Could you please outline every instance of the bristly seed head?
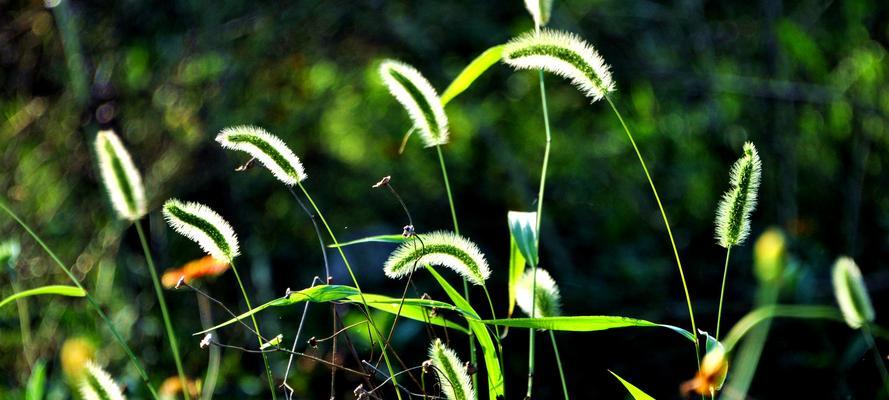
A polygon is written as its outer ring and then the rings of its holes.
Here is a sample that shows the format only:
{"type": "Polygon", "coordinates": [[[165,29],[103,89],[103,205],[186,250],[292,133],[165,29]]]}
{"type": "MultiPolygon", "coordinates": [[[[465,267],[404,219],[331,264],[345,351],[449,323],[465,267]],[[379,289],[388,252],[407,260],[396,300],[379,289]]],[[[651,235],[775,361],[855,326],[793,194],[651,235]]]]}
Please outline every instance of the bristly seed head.
{"type": "Polygon", "coordinates": [[[536,70],[541,69],[570,80],[586,96],[596,102],[615,90],[615,85],[612,79],[610,69],[593,46],[583,40],[576,35],[553,30],[543,30],[539,32],[530,32],[522,35],[510,41],[506,46],[503,53],[503,61],[516,69],[536,70]]]}
{"type": "Polygon", "coordinates": [[[447,117],[438,94],[426,78],[417,70],[411,66],[401,62],[392,60],[386,60],[379,66],[379,72],[389,91],[406,110],[418,131],[425,147],[432,147],[448,143],[449,134],[447,117]]]}
{"type": "Polygon", "coordinates": [[[85,375],[80,383],[80,389],[81,395],[84,400],[98,400],[102,399],[113,400],[126,400],[120,387],[114,380],[109,373],[92,361],[87,361],[86,367],[88,373],[85,375]]]}
{"type": "Polygon", "coordinates": [[[112,130],[103,130],[98,132],[95,141],[95,150],[98,156],[99,166],[103,182],[115,210],[121,218],[131,221],[136,221],[146,214],[147,210],[145,195],[142,179],[130,155],[117,135],[112,130]]]}
{"type": "Polygon", "coordinates": [[[553,317],[561,315],[561,299],[560,292],[554,280],[546,270],[538,267],[536,270],[536,291],[533,290],[532,283],[534,280],[534,269],[527,269],[518,282],[516,288],[516,302],[523,312],[533,318],[540,317],[553,317]],[[532,295],[534,298],[534,315],[532,315],[532,295]]]}
{"type": "Polygon", "coordinates": [[[205,205],[194,202],[183,203],[175,199],[170,199],[163,205],[163,214],[168,224],[177,232],[196,243],[206,252],[218,260],[231,263],[233,259],[239,255],[239,248],[237,238],[231,226],[217,213],[205,205]]]}
{"type": "Polygon", "coordinates": [[[448,400],[471,400],[475,399],[475,393],[471,383],[469,375],[465,366],[463,366],[455,352],[444,345],[440,339],[436,339],[431,345],[429,349],[429,356],[441,386],[442,391],[448,400]]]}
{"type": "MultiPolygon", "coordinates": [[[[304,168],[299,159],[287,145],[278,137],[258,127],[244,125],[226,128],[217,135],[216,140],[223,148],[246,152],[261,163],[279,180],[288,186],[293,186],[307,178],[304,168]]],[[[248,169],[251,162],[250,161],[237,169],[240,171],[248,169]]]]}
{"type": "Polygon", "coordinates": [[[549,21],[553,4],[553,0],[525,0],[525,5],[535,23],[536,28],[537,27],[545,26],[549,21]]]}
{"type": "Polygon", "coordinates": [[[384,265],[384,271],[387,277],[397,279],[408,275],[413,271],[426,265],[440,265],[453,270],[471,282],[477,285],[483,285],[490,275],[490,271],[487,261],[484,256],[475,244],[467,239],[452,232],[439,231],[431,233],[419,235],[419,239],[405,241],[392,253],[384,265]]]}
{"type": "Polygon", "coordinates": [[[761,162],[756,149],[752,143],[746,142],[743,148],[744,155],[732,166],[730,174],[730,188],[723,196],[717,209],[715,225],[717,242],[723,247],[735,246],[743,243],[750,233],[750,216],[757,203],[757,196],[761,178],[761,162]]]}
{"type": "Polygon", "coordinates": [[[832,280],[836,299],[847,325],[854,329],[859,328],[875,319],[875,312],[859,268],[853,259],[846,257],[839,257],[834,265],[832,272],[832,280]]]}

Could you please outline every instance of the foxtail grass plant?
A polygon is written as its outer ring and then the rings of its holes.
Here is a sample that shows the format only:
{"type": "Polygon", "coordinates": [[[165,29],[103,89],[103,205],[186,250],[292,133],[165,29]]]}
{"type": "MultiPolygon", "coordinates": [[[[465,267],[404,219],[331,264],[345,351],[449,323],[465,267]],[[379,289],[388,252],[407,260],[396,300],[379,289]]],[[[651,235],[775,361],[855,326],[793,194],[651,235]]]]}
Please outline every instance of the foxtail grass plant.
{"type": "Polygon", "coordinates": [[[0,199],[0,208],[30,235],[72,282],[78,288],[82,290],[87,301],[90,307],[97,313],[111,333],[113,338],[121,346],[128,357],[131,363],[138,372],[140,377],[154,399],[158,400],[158,395],[139,359],[131,349],[115,326],[92,295],[83,287],[79,280],[71,271],[46,244],[19,216],[10,209],[3,199],[0,199]]]}
{"type": "MultiPolygon", "coordinates": [[[[224,148],[246,152],[262,163],[280,181],[289,187],[292,195],[299,200],[292,187],[298,186],[327,231],[346,267],[352,281],[358,291],[365,315],[372,329],[379,332],[370,316],[370,310],[364,297],[357,279],[351,266],[336,237],[322,213],[302,183],[307,177],[305,169],[299,159],[287,145],[277,137],[260,128],[247,126],[240,126],[223,130],[216,139],[224,148]]],[[[401,394],[398,390],[396,376],[384,344],[380,343],[381,350],[391,377],[398,398],[401,399],[401,394]]]]}
{"type": "MultiPolygon", "coordinates": [[[[435,147],[447,196],[455,234],[460,235],[460,231],[448,173],[441,146],[448,143],[449,135],[448,119],[444,109],[443,103],[437,92],[428,80],[415,68],[402,62],[391,60],[385,60],[380,64],[379,71],[384,83],[389,91],[407,112],[420,136],[425,147],[435,147]]],[[[471,330],[469,336],[470,357],[473,364],[477,366],[477,359],[474,334],[471,330]]],[[[464,277],[463,282],[463,297],[470,300],[469,285],[464,277]]],[[[477,386],[477,377],[473,375],[473,384],[477,386]]],[[[490,304],[490,295],[488,299],[490,304]]]]}
{"type": "MultiPolygon", "coordinates": [[[[244,285],[233,260],[240,254],[237,237],[231,225],[220,215],[205,205],[194,202],[183,203],[175,199],[170,199],[163,204],[163,214],[169,226],[178,233],[196,243],[208,254],[218,260],[227,262],[231,267],[249,312],[253,310],[252,305],[244,285]]],[[[274,387],[273,378],[267,356],[264,352],[262,355],[269,387],[273,399],[276,398],[276,392],[274,387]]],[[[256,332],[259,345],[263,345],[261,332],[255,317],[251,315],[252,324],[256,332]]]]}
{"type": "Polygon", "coordinates": [[[110,374],[92,361],[88,361],[85,370],[86,371],[79,385],[80,394],[84,400],[125,400],[126,398],[121,390],[120,385],[112,378],[110,374]]]}
{"type": "Polygon", "coordinates": [[[471,400],[476,399],[476,395],[468,374],[466,366],[461,363],[459,358],[454,351],[443,344],[440,339],[436,339],[431,345],[428,352],[429,357],[432,362],[432,366],[441,386],[441,390],[444,394],[446,399],[451,400],[471,400]]]}
{"type": "Polygon", "coordinates": [[[743,145],[743,155],[732,167],[730,173],[730,188],[723,196],[717,208],[715,222],[716,238],[719,244],[726,249],[726,254],[717,317],[716,339],[719,338],[724,295],[731,251],[732,247],[742,244],[750,234],[750,216],[757,204],[757,198],[761,177],[761,162],[756,149],[752,143],[748,142],[743,145]]]}
{"type": "MultiPolygon", "coordinates": [[[[187,382],[180,355],[176,335],[174,331],[157,271],[140,221],[147,212],[145,193],[141,177],[129,153],[117,135],[112,130],[102,130],[96,135],[95,149],[103,182],[112,204],[119,218],[132,222],[136,227],[156,296],[162,315],[168,341],[182,387],[187,387],[187,382]]],[[[186,400],[191,399],[187,390],[183,392],[186,400]]]]}

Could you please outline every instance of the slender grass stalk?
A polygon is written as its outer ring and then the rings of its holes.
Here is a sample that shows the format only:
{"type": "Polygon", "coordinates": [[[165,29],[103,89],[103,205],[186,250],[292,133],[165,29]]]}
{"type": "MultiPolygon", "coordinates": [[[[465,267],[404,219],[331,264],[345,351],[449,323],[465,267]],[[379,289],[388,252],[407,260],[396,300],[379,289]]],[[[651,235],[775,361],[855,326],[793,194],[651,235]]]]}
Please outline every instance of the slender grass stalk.
{"type": "Polygon", "coordinates": [[[554,353],[556,359],[560,377],[563,393],[565,400],[569,400],[569,395],[567,387],[566,379],[564,371],[561,360],[560,354],[554,334],[555,333],[550,329],[549,333],[553,347],[554,353]]]}
{"type": "Polygon", "coordinates": [[[146,386],[154,399],[159,398],[156,390],[152,385],[146,372],[136,356],[108,317],[102,310],[98,303],[81,284],[71,271],[30,227],[22,220],[7,206],[3,200],[0,200],[0,208],[23,228],[41,247],[69,278],[75,286],[83,290],[86,294],[86,298],[90,306],[100,317],[108,328],[114,338],[124,350],[133,365],[137,370],[143,382],[146,386]]]}
{"type": "MultiPolygon", "coordinates": [[[[528,366],[528,379],[526,395],[525,399],[531,399],[533,387],[533,382],[535,371],[535,342],[536,330],[532,328],[533,329],[529,329],[529,343],[528,366]]],[[[533,318],[536,316],[536,301],[533,300],[536,298],[536,290],[537,274],[536,263],[532,263],[532,291],[531,312],[530,317],[533,318]]]]}
{"type": "Polygon", "coordinates": [[[178,347],[178,343],[172,325],[166,303],[153,259],[140,220],[136,220],[135,223],[136,228],[148,267],[164,323],[171,351],[183,389],[183,395],[186,400],[190,400],[190,395],[188,389],[188,382],[185,375],[178,347]]]}
{"type": "Polygon", "coordinates": [[[627,125],[622,116],[609,96],[603,96],[620,122],[635,152],[645,174],[663,219],[673,251],[686,299],[692,331],[694,333],[694,341],[696,357],[700,364],[700,347],[694,315],[692,303],[677,247],[672,232],[667,215],[665,211],[656,188],[651,177],[640,151],[627,125]]]}
{"type": "MultiPolygon", "coordinates": [[[[322,213],[304,186],[301,182],[297,182],[297,184],[319,218],[327,231],[338,251],[345,265],[355,287],[358,291],[364,310],[370,324],[374,325],[371,315],[370,310],[353,270],[338,241],[336,237],[322,213]]],[[[387,352],[383,343],[379,343],[386,364],[390,374],[397,397],[401,400],[402,396],[398,388],[398,384],[395,378],[395,372],[392,366],[387,352]]],[[[375,326],[371,327],[376,330],[375,326]]]]}
{"type": "Polygon", "coordinates": [[[718,310],[717,319],[717,326],[716,330],[715,337],[718,341],[720,333],[721,319],[723,304],[725,288],[726,284],[728,267],[730,258],[731,250],[732,246],[730,244],[726,249],[726,253],[725,262],[720,294],[718,310]]]}
{"type": "MultiPolygon", "coordinates": [[[[239,274],[233,259],[230,262],[231,267],[246,304],[249,313],[253,310],[250,300],[239,274]]],[[[262,356],[265,369],[269,388],[272,394],[272,398],[276,400],[276,393],[274,385],[273,377],[267,355],[262,352],[262,356]]],[[[257,339],[260,347],[264,344],[262,335],[255,316],[252,312],[250,317],[255,331],[256,331],[257,339]]]]}
{"type": "MultiPolygon", "coordinates": [[[[436,145],[436,150],[445,186],[454,228],[454,232],[460,236],[460,231],[455,209],[452,192],[450,186],[448,173],[440,145],[436,145]]],[[[475,343],[475,336],[471,329],[468,334],[470,350],[470,362],[477,367],[477,357],[475,343]]],[[[463,277],[462,281],[463,285],[464,297],[467,301],[470,301],[470,294],[467,280],[463,277]]],[[[478,387],[478,381],[477,374],[472,374],[473,387],[478,387]]]]}
{"type": "MultiPolygon", "coordinates": [[[[208,366],[204,381],[201,388],[201,400],[212,400],[218,378],[220,362],[220,348],[216,346],[212,346],[209,350],[208,366]]],[[[212,322],[211,311],[209,301],[206,297],[198,295],[197,298],[202,327],[206,329],[212,326],[212,322]]]]}

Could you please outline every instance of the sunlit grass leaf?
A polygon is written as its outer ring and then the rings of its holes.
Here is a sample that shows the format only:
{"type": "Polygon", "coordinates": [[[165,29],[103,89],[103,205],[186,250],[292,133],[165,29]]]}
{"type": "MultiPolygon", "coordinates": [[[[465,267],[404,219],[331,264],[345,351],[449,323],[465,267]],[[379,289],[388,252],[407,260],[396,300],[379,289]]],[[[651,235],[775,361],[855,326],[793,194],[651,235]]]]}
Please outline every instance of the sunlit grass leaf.
{"type": "Polygon", "coordinates": [[[43,400],[46,382],[46,362],[42,360],[38,360],[34,365],[26,385],[25,396],[25,400],[43,400]]]}
{"type": "Polygon", "coordinates": [[[80,385],[81,394],[85,400],[124,400],[125,398],[119,386],[108,373],[92,361],[87,362],[87,373],[84,377],[80,385]]]}
{"type": "Polygon", "coordinates": [[[690,341],[694,341],[693,335],[684,329],[669,325],[656,323],[644,320],[618,316],[559,316],[557,317],[518,318],[483,320],[485,324],[508,327],[563,331],[586,332],[599,331],[618,328],[637,327],[657,327],[669,329],[681,335],[690,341]]]}
{"type": "Polygon", "coordinates": [[[103,182],[111,200],[112,206],[121,218],[133,221],[140,219],[147,211],[146,201],[142,179],[130,155],[117,135],[112,130],[100,130],[97,135],[94,144],[99,163],[99,167],[103,182]]]}
{"type": "Polygon", "coordinates": [[[0,242],[0,268],[7,266],[14,268],[16,262],[20,254],[21,249],[20,244],[16,239],[10,239],[0,242]]]}
{"type": "Polygon", "coordinates": [[[505,45],[497,45],[486,50],[466,66],[451,83],[445,90],[441,96],[441,102],[442,106],[446,105],[454,98],[470,87],[473,82],[493,65],[501,59],[505,45]]]}
{"type": "Polygon", "coordinates": [[[778,317],[787,318],[814,319],[826,319],[841,322],[844,320],[842,315],[835,307],[829,306],[799,305],[773,305],[758,308],[750,312],[739,320],[732,328],[722,341],[726,351],[730,353],[741,339],[755,326],[765,320],[778,317]]]}
{"type": "MultiPolygon", "coordinates": [[[[435,300],[416,298],[405,298],[402,306],[402,298],[395,298],[383,295],[364,293],[363,297],[369,307],[391,314],[398,314],[400,305],[400,315],[405,318],[449,328],[466,333],[468,329],[441,316],[436,316],[432,311],[450,311],[463,314],[463,310],[450,304],[435,300]]],[[[319,285],[291,293],[287,296],[270,301],[215,326],[196,333],[193,335],[201,335],[243,320],[268,308],[289,306],[308,301],[316,303],[339,301],[354,303],[362,303],[362,297],[356,288],[343,285],[319,285]]]]}
{"type": "Polygon", "coordinates": [[[205,205],[194,202],[183,203],[175,199],[170,199],[163,205],[163,214],[168,224],[177,232],[196,243],[207,253],[217,259],[231,263],[233,259],[239,255],[238,240],[230,224],[217,213],[205,205]]]}
{"type": "Polygon", "coordinates": [[[337,244],[330,244],[326,247],[333,248],[344,247],[353,245],[357,244],[378,242],[379,243],[401,243],[407,240],[407,239],[403,234],[399,233],[400,234],[379,235],[362,238],[337,244]]]}
{"type": "Polygon", "coordinates": [[[428,350],[428,354],[434,367],[434,371],[440,383],[441,389],[445,396],[449,400],[475,400],[475,395],[467,369],[461,362],[459,358],[454,351],[443,344],[440,339],[435,339],[428,350]]]}
{"type": "Polygon", "coordinates": [[[535,23],[535,26],[545,26],[549,21],[553,4],[553,0],[525,0],[525,5],[532,17],[535,23]]]}
{"type": "Polygon", "coordinates": [[[287,145],[278,137],[261,128],[252,126],[236,126],[224,129],[216,136],[216,141],[227,149],[243,151],[254,157],[261,163],[280,181],[288,186],[292,186],[308,178],[303,166],[299,159],[287,145]]]}
{"type": "Polygon", "coordinates": [[[443,107],[442,102],[434,88],[420,72],[411,66],[401,62],[392,60],[386,60],[379,66],[379,71],[388,90],[407,111],[415,127],[419,129],[420,136],[426,147],[432,147],[448,143],[448,120],[443,107]]]}
{"type": "Polygon", "coordinates": [[[832,277],[835,297],[846,322],[851,328],[857,329],[874,320],[875,312],[860,271],[854,260],[848,257],[839,257],[833,266],[832,277]]]}
{"type": "Polygon", "coordinates": [[[654,398],[621,377],[612,371],[608,371],[616,378],[617,378],[635,400],[654,400],[654,398]]]}
{"type": "Polygon", "coordinates": [[[574,34],[551,30],[543,30],[539,32],[530,32],[522,35],[512,40],[506,45],[503,55],[503,61],[516,69],[536,70],[541,69],[570,80],[586,96],[596,102],[615,90],[611,75],[610,68],[592,46],[574,34]]]}
{"type": "Polygon", "coordinates": [[[478,320],[478,314],[472,307],[470,303],[431,266],[426,266],[427,270],[431,273],[456,307],[466,312],[466,319],[469,326],[475,335],[482,349],[486,369],[488,376],[488,390],[490,400],[496,400],[498,396],[504,396],[505,390],[504,379],[494,344],[491,338],[490,333],[482,322],[478,320]]]}
{"type": "Polygon", "coordinates": [[[537,264],[539,260],[538,255],[538,245],[537,216],[537,212],[530,212],[508,211],[508,223],[511,236],[515,239],[516,243],[524,258],[533,265],[537,264]]]}
{"type": "Polygon", "coordinates": [[[63,285],[50,285],[22,291],[14,294],[0,301],[0,308],[18,299],[38,295],[58,295],[72,297],[82,297],[86,296],[86,291],[78,287],[63,285]]]}
{"type": "Polygon", "coordinates": [[[509,296],[508,312],[507,316],[511,317],[514,311],[516,300],[516,287],[523,274],[526,262],[524,257],[519,249],[514,236],[510,235],[510,257],[509,264],[508,287],[508,298],[509,296]]]}
{"type": "Polygon", "coordinates": [[[397,248],[393,252],[384,264],[384,271],[387,277],[395,279],[407,276],[412,272],[428,264],[447,267],[476,285],[483,285],[490,275],[490,270],[486,258],[474,243],[467,239],[452,232],[438,231],[427,234],[422,234],[416,239],[403,243],[397,248]]]}
{"type": "Polygon", "coordinates": [[[517,303],[522,310],[526,314],[532,317],[553,317],[561,315],[561,296],[558,288],[554,280],[546,270],[539,268],[526,270],[517,285],[516,292],[516,299],[517,303]],[[536,274],[536,292],[533,287],[536,274]]]}
{"type": "Polygon", "coordinates": [[[716,237],[719,244],[724,248],[741,244],[749,236],[750,228],[750,216],[757,203],[757,195],[761,177],[761,162],[756,149],[752,143],[746,142],[743,148],[743,155],[732,167],[730,173],[730,188],[723,196],[718,206],[716,216],[716,237]]]}

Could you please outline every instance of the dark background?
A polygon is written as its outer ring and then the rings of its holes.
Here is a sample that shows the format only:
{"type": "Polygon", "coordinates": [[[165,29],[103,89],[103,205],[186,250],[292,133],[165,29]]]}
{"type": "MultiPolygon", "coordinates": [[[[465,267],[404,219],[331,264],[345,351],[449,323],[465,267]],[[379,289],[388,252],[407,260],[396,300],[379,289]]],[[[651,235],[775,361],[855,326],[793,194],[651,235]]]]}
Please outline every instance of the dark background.
{"type": "MultiPolygon", "coordinates": [[[[246,157],[222,150],[212,139],[220,129],[235,124],[257,124],[282,137],[301,158],[309,175],[306,184],[341,240],[399,231],[407,221],[392,197],[369,186],[388,174],[410,208],[419,232],[452,227],[435,154],[413,138],[403,156],[397,153],[401,136],[411,125],[404,112],[385,90],[375,70],[380,59],[396,58],[417,66],[440,92],[480,52],[534,27],[521,1],[362,1],[226,2],[65,1],[48,9],[42,1],[0,1],[0,193],[50,244],[99,298],[147,366],[154,382],[175,374],[135,230],[114,219],[92,160],[90,139],[100,127],[115,127],[143,172],[151,207],[149,232],[159,268],[175,267],[201,255],[199,248],[167,229],[157,208],[168,197],[205,202],[226,217],[239,234],[244,255],[238,261],[255,304],[307,286],[323,269],[312,225],[284,187],[264,171],[232,172],[246,157]]],[[[749,242],[733,251],[724,321],[730,326],[751,309],[757,282],[752,273],[752,240],[772,225],[786,232],[792,268],[781,291],[781,303],[834,304],[829,269],[838,255],[852,255],[861,267],[877,309],[877,324],[886,324],[884,304],[889,297],[889,202],[885,159],[889,158],[889,8],[884,1],[556,1],[550,27],[577,33],[595,45],[614,71],[616,104],[628,120],[660,190],[683,259],[700,329],[713,331],[724,252],[713,240],[714,207],[728,184],[728,169],[748,139],[758,146],[763,162],[763,184],[749,242]]],[[[661,218],[627,139],[606,103],[591,104],[563,79],[546,76],[553,142],[543,221],[541,261],[559,283],[567,315],[623,315],[689,327],[685,299],[661,218]]],[[[498,313],[505,312],[508,251],[507,210],[534,209],[544,138],[536,72],[515,72],[500,63],[447,107],[453,137],[445,149],[462,232],[480,245],[495,272],[489,283],[498,313]]],[[[774,324],[750,393],[753,398],[876,398],[880,380],[860,335],[840,323],[780,320],[774,324]]],[[[574,398],[616,398],[625,392],[606,370],[611,369],[658,398],[679,398],[679,384],[693,376],[696,368],[691,346],[679,336],[659,330],[630,329],[601,332],[557,334],[574,398]]],[[[92,342],[99,358],[136,398],[147,394],[123,354],[81,299],[30,298],[31,357],[50,361],[51,394],[64,399],[68,392],[58,353],[65,340],[80,336],[92,342]]],[[[22,241],[22,258],[0,278],[2,296],[12,294],[11,281],[24,288],[67,281],[44,253],[8,218],[0,218],[0,238],[22,241]]],[[[0,392],[16,398],[29,373],[29,357],[23,357],[19,315],[12,305],[0,311],[0,392]]],[[[226,349],[216,393],[219,398],[267,397],[260,358],[226,349]]],[[[194,295],[167,291],[189,376],[203,377],[207,353],[189,333],[201,329],[194,295]]],[[[393,245],[369,244],[347,250],[365,291],[399,296],[404,283],[384,278],[381,266],[393,245]]],[[[527,331],[513,330],[505,341],[508,398],[521,398],[526,380],[527,331]]],[[[289,381],[301,398],[326,398],[330,380],[327,368],[302,360],[289,381]]],[[[428,341],[420,326],[406,321],[396,336],[395,347],[412,366],[422,362],[428,341]]],[[[557,398],[561,390],[547,341],[539,340],[537,398],[557,398]]],[[[294,336],[301,306],[262,313],[262,330],[294,336]]],[[[202,285],[232,307],[241,304],[234,278],[229,273],[202,285]]],[[[329,309],[315,305],[303,337],[330,335],[329,309]]],[[[416,276],[417,293],[445,297],[426,273],[416,276]]],[[[231,328],[221,334],[226,344],[256,345],[241,329],[231,328]]],[[[340,373],[338,397],[349,398],[358,381],[340,373]]],[[[339,258],[330,253],[335,283],[350,283],[339,258]]],[[[282,376],[286,355],[271,355],[275,375],[282,376]]],[[[480,291],[473,292],[478,310],[487,310],[480,291]]],[[[457,338],[453,344],[465,361],[469,354],[457,338]]]]}

